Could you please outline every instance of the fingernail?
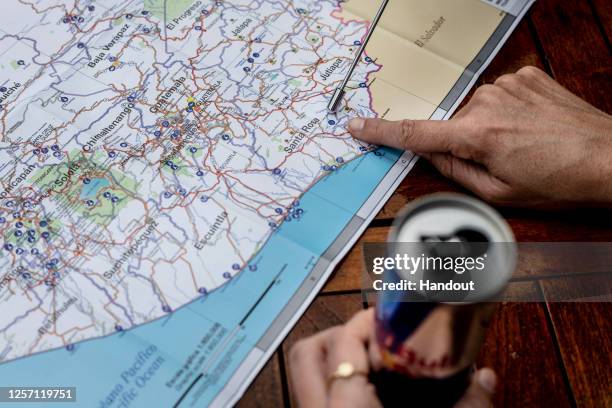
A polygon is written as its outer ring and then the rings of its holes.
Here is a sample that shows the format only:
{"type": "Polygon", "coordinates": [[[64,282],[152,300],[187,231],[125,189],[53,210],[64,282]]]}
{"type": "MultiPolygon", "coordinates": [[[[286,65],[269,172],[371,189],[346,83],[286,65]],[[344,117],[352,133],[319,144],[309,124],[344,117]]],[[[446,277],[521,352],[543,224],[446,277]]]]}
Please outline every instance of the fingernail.
{"type": "Polygon", "coordinates": [[[489,369],[482,369],[478,374],[478,382],[480,386],[489,392],[494,394],[497,382],[495,373],[489,369]]]}
{"type": "Polygon", "coordinates": [[[364,129],[365,125],[365,120],[360,118],[356,118],[349,121],[348,127],[349,131],[353,132],[354,131],[358,132],[364,129]]]}

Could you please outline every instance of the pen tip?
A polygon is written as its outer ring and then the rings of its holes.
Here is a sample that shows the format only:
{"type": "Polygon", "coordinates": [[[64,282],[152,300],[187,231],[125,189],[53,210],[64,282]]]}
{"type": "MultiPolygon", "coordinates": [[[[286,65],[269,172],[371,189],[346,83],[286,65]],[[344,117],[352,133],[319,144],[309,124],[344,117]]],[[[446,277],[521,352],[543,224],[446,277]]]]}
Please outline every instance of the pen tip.
{"type": "Polygon", "coordinates": [[[339,108],[342,103],[343,98],[345,94],[343,89],[338,88],[334,93],[327,107],[328,111],[331,113],[336,113],[339,109],[339,108]]]}

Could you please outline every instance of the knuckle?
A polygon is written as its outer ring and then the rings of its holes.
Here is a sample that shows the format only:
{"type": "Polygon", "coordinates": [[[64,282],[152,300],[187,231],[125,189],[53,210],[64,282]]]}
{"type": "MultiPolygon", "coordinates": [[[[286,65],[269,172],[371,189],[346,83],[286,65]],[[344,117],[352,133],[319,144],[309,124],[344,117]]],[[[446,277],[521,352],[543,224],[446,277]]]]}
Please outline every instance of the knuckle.
{"type": "Polygon", "coordinates": [[[475,112],[480,120],[488,120],[487,118],[493,113],[497,112],[499,106],[507,102],[508,93],[504,88],[498,85],[490,85],[486,84],[477,89],[469,104],[472,109],[472,116],[475,112]]]}
{"type": "Polygon", "coordinates": [[[490,104],[500,100],[503,92],[500,87],[495,85],[490,84],[486,84],[481,86],[476,90],[471,101],[477,105],[482,105],[489,106],[490,104]]]}
{"type": "Polygon", "coordinates": [[[381,139],[384,135],[382,130],[381,121],[379,120],[367,120],[366,123],[366,131],[369,124],[371,127],[371,133],[381,139]]]}
{"type": "Polygon", "coordinates": [[[462,118],[462,128],[465,135],[464,139],[467,145],[468,145],[472,148],[483,149],[489,149],[490,137],[490,123],[493,117],[494,119],[493,113],[482,114],[477,112],[477,113],[462,118]]]}
{"type": "Polygon", "coordinates": [[[410,140],[414,138],[415,134],[416,126],[415,122],[410,120],[405,119],[401,121],[400,126],[400,132],[398,136],[400,139],[399,141],[401,146],[406,146],[409,144],[410,140]]]}
{"type": "Polygon", "coordinates": [[[474,97],[477,97],[490,94],[490,93],[494,92],[495,88],[495,86],[491,84],[484,84],[477,88],[475,92],[474,97]]]}
{"type": "Polygon", "coordinates": [[[304,358],[308,356],[309,344],[308,346],[309,339],[305,339],[301,340],[294,344],[290,351],[289,356],[290,361],[295,364],[300,362],[304,360],[304,358]]]}
{"type": "Polygon", "coordinates": [[[336,338],[342,334],[344,330],[344,326],[335,326],[329,329],[328,328],[331,337],[334,338],[336,338]]]}
{"type": "Polygon", "coordinates": [[[497,186],[492,185],[487,187],[482,188],[479,195],[486,201],[495,204],[503,204],[509,200],[510,196],[506,191],[497,186]]]}
{"type": "Polygon", "coordinates": [[[498,86],[514,85],[517,83],[518,77],[516,74],[506,74],[497,78],[494,84],[498,86]]]}
{"type": "Polygon", "coordinates": [[[328,350],[339,350],[343,348],[346,344],[349,336],[347,336],[347,331],[344,326],[339,326],[330,331],[330,333],[327,344],[328,350]]]}
{"type": "Polygon", "coordinates": [[[452,169],[452,165],[449,159],[440,159],[438,167],[440,172],[444,177],[448,178],[452,178],[452,173],[453,175],[452,169]]]}
{"type": "Polygon", "coordinates": [[[431,158],[434,164],[438,170],[443,176],[448,178],[452,178],[453,171],[452,166],[452,161],[451,157],[444,155],[435,155],[431,158]]]}
{"type": "Polygon", "coordinates": [[[357,312],[353,318],[353,319],[358,320],[356,319],[364,318],[369,315],[371,314],[372,310],[370,309],[366,309],[358,312],[357,312]]]}
{"type": "Polygon", "coordinates": [[[344,335],[345,330],[344,326],[337,326],[330,329],[329,330],[329,334],[330,344],[333,346],[341,342],[344,335]]]}
{"type": "Polygon", "coordinates": [[[534,66],[525,66],[517,71],[517,74],[528,78],[541,78],[544,76],[549,76],[540,69],[534,66]]]}

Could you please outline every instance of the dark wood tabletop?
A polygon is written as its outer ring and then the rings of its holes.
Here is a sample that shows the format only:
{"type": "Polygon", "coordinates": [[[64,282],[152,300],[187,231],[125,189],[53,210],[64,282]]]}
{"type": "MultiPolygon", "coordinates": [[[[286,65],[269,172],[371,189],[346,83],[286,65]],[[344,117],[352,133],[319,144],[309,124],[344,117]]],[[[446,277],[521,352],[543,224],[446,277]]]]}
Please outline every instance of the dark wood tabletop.
{"type": "MultiPolygon", "coordinates": [[[[612,407],[612,305],[608,303],[542,303],[504,303],[495,317],[477,364],[494,368],[501,380],[494,402],[495,407],[612,407]]],[[[480,83],[492,83],[499,75],[514,72],[526,64],[542,68],[567,88],[605,112],[612,114],[612,0],[537,0],[531,11],[481,78],[480,83]]],[[[296,406],[289,384],[288,354],[292,345],[301,338],[346,321],[356,312],[369,306],[360,293],[363,242],[384,242],[394,217],[403,206],[418,197],[439,191],[466,191],[439,175],[434,168],[422,159],[369,227],[359,242],[339,266],[326,286],[259,375],[239,404],[243,407],[271,407],[296,406]]],[[[544,212],[499,208],[510,224],[519,242],[612,242],[612,211],[579,210],[567,212],[544,212]]],[[[572,274],[548,274],[532,275],[512,280],[513,289],[533,292],[546,298],[550,293],[570,290],[575,283],[572,274]]],[[[595,285],[602,276],[594,275],[589,277],[595,285]]]]}

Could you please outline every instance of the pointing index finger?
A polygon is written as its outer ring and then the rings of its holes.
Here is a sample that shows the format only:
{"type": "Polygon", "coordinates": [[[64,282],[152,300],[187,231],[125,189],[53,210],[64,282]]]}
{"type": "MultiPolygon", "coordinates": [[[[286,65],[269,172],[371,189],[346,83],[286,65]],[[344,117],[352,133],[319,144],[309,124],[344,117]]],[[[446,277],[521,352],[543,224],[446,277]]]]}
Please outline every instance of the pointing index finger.
{"type": "Polygon", "coordinates": [[[456,123],[451,121],[416,120],[389,121],[382,119],[359,119],[350,120],[348,129],[355,138],[369,143],[413,151],[417,153],[442,153],[451,152],[451,146],[461,143],[461,134],[457,129],[456,123]]]}

